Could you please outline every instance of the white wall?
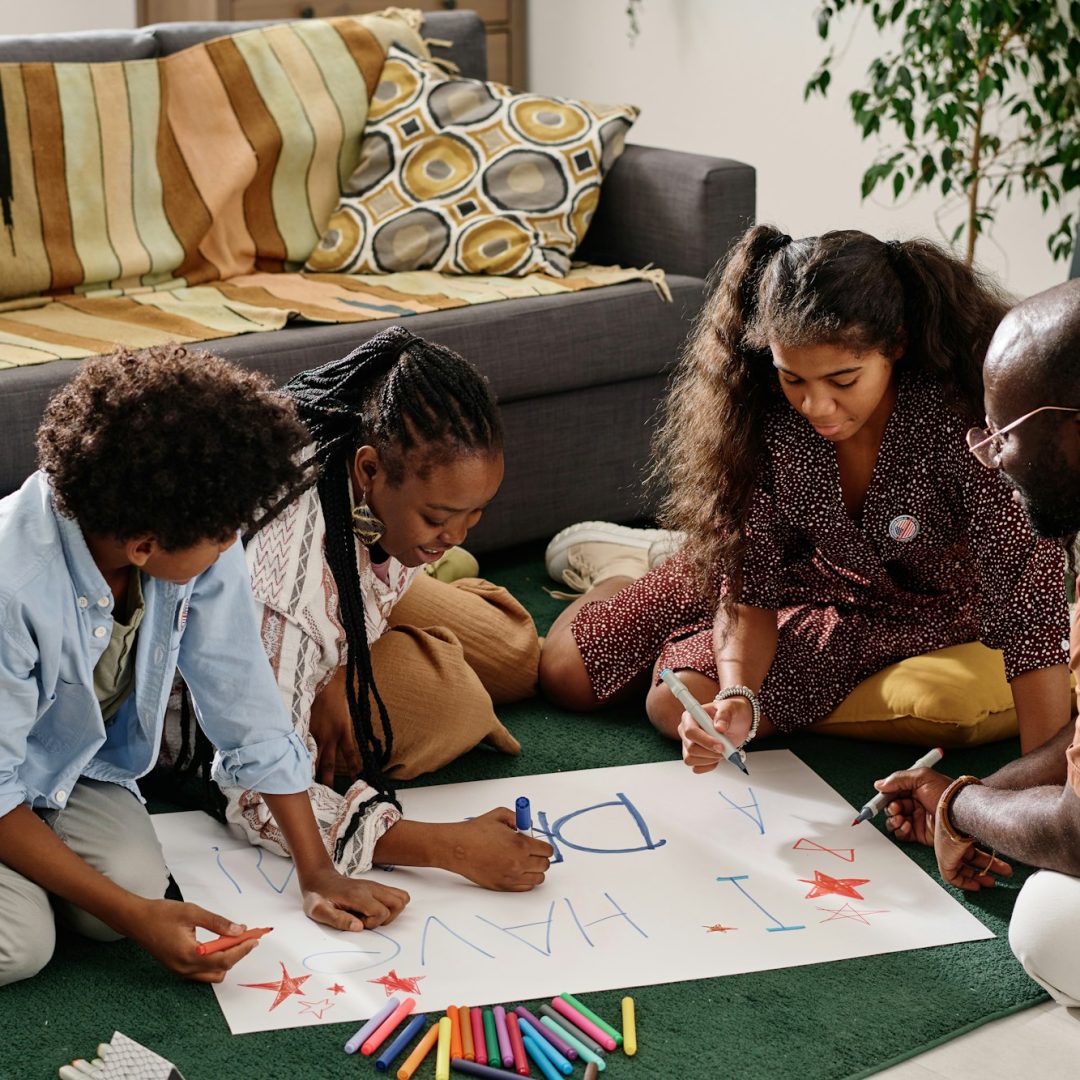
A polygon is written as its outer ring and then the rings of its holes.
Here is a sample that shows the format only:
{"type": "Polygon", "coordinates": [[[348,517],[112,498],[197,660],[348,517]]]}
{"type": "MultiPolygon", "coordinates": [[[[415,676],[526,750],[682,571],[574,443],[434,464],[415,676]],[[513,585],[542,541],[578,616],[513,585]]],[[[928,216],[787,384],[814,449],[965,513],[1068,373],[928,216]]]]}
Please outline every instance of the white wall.
{"type": "MultiPolygon", "coordinates": [[[[846,12],[832,31],[838,42],[850,42],[826,98],[803,102],[803,85],[826,51],[814,28],[815,0],[642,0],[639,13],[640,35],[632,46],[628,43],[624,0],[532,0],[529,6],[529,82],[535,92],[639,105],[643,112],[630,136],[632,142],[738,159],[756,167],[758,220],[776,223],[794,235],[811,235],[833,228],[859,228],[886,239],[921,234],[942,241],[934,216],[942,200],[928,193],[893,204],[890,191],[860,203],[860,176],[876,155],[873,142],[862,143],[847,106],[847,93],[861,85],[867,65],[881,44],[868,17],[854,31],[854,14],[846,12]]],[[[1018,195],[999,215],[993,235],[979,239],[976,260],[1020,297],[1039,291],[1067,278],[1067,263],[1053,263],[1044,242],[1059,219],[1042,215],[1038,201],[1018,195]]]]}
{"type": "Polygon", "coordinates": [[[0,4],[0,34],[8,35],[135,27],[136,0],[23,0],[3,0],[0,4]]]}

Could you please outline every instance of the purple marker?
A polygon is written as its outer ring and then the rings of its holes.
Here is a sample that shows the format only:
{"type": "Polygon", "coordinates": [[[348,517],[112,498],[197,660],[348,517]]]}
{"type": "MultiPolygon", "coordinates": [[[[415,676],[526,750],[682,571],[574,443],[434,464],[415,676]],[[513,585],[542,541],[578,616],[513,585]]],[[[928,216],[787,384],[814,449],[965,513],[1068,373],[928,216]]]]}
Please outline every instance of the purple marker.
{"type": "Polygon", "coordinates": [[[536,1033],[537,1037],[545,1041],[555,1048],[560,1054],[571,1062],[576,1061],[578,1055],[577,1051],[562,1039],[543,1025],[525,1006],[517,1006],[515,1011],[519,1018],[529,1026],[522,1028],[523,1035],[530,1030],[536,1033]]]}
{"type": "Polygon", "coordinates": [[[395,995],[390,997],[382,1008],[355,1033],[344,1045],[344,1049],[347,1054],[355,1054],[365,1040],[397,1007],[400,1003],[400,998],[395,995]]]}
{"type": "Polygon", "coordinates": [[[514,1058],[506,1021],[506,1012],[504,1006],[496,1005],[493,1009],[494,1018],[500,1055],[504,1068],[509,1069],[514,1068],[514,1058]]]}

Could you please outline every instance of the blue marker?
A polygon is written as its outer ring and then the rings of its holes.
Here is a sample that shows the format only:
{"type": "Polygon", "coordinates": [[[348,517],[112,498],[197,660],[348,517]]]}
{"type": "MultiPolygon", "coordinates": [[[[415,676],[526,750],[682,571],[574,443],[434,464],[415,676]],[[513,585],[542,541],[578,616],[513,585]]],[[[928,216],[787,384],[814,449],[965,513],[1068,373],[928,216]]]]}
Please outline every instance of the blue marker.
{"type": "Polygon", "coordinates": [[[515,827],[520,832],[529,832],[532,836],[532,825],[530,800],[523,796],[516,799],[515,808],[515,827]]]}
{"type": "Polygon", "coordinates": [[[414,1016],[404,1030],[397,1036],[386,1050],[375,1060],[375,1069],[381,1072],[387,1071],[394,1060],[419,1031],[426,1021],[426,1014],[422,1013],[414,1016]]]}

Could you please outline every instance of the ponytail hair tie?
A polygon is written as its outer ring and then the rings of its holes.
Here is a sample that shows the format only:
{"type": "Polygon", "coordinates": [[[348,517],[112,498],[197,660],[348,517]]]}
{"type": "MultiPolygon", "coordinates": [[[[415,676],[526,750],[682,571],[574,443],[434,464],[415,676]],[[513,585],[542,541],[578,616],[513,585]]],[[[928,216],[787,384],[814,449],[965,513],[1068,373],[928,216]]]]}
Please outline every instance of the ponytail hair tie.
{"type": "Polygon", "coordinates": [[[905,260],[907,259],[907,253],[902,243],[896,240],[884,241],[885,257],[895,272],[899,275],[903,272],[905,260]]]}
{"type": "Polygon", "coordinates": [[[776,254],[792,243],[792,238],[789,234],[783,233],[769,239],[763,253],[765,257],[770,259],[776,254]]]}

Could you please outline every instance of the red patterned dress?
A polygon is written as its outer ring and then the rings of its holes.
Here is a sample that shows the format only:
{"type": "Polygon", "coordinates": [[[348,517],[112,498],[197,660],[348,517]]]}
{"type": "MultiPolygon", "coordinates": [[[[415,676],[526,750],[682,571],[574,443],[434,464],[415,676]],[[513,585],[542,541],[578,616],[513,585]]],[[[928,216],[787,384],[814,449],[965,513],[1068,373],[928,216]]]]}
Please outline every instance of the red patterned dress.
{"type": "MultiPolygon", "coordinates": [[[[945,404],[940,388],[924,375],[901,374],[897,402],[888,422],[861,513],[854,517],[843,504],[835,447],[784,401],[766,416],[763,461],[747,522],[742,604],[778,611],[778,650],[760,692],[763,711],[780,730],[794,730],[824,719],[862,681],[893,662],[974,639],[1004,652],[1007,677],[1066,662],[1068,630],[1063,553],[1058,543],[1036,539],[1002,475],[981,466],[965,446],[966,420],[945,404]]],[[[704,603],[686,561],[676,555],[615,596],[582,606],[571,626],[595,694],[604,701],[655,665],[696,670],[717,681],[710,608],[704,603]]]]}

